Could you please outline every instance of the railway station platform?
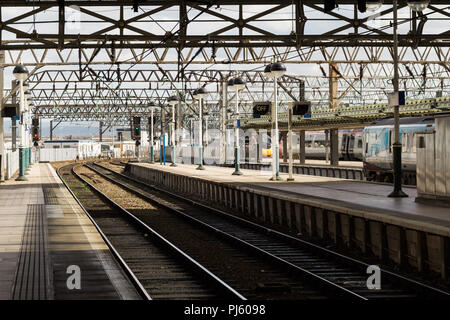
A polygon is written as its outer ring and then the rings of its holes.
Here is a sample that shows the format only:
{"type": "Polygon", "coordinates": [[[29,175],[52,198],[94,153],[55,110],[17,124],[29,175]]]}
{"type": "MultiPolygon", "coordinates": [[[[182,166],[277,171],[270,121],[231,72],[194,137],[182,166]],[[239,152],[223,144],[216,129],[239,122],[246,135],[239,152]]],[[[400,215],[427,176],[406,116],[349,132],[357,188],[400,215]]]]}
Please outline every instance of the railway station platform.
{"type": "Polygon", "coordinates": [[[81,299],[139,299],[139,296],[125,275],[95,227],[63,184],[50,164],[34,164],[27,176],[28,181],[18,182],[10,180],[0,184],[0,299],[25,300],[81,299]]]}
{"type": "Polygon", "coordinates": [[[286,182],[287,174],[281,173],[284,181],[270,182],[271,172],[256,170],[243,170],[244,176],[232,176],[233,168],[210,166],[205,166],[206,170],[196,170],[196,165],[188,165],[180,164],[176,167],[144,163],[129,163],[126,169],[126,173],[139,180],[162,186],[167,189],[190,197],[199,201],[222,207],[240,216],[278,227],[298,235],[330,241],[337,245],[357,249],[363,253],[401,265],[407,265],[421,271],[432,270],[447,280],[449,268],[450,212],[449,207],[440,207],[415,202],[416,188],[404,186],[404,191],[408,194],[409,198],[387,198],[392,189],[392,185],[326,177],[295,174],[293,182],[286,182]]]}
{"type": "MultiPolygon", "coordinates": [[[[301,174],[348,179],[359,180],[366,180],[363,171],[363,163],[360,161],[339,161],[339,165],[331,165],[324,160],[307,159],[304,164],[300,164],[298,160],[293,160],[293,174],[301,174]]],[[[245,169],[260,170],[265,168],[267,169],[271,164],[271,158],[258,163],[254,162],[248,162],[241,164],[241,168],[245,169]]],[[[280,161],[280,172],[289,173],[289,162],[280,161]]],[[[229,167],[234,166],[231,163],[229,167]]]]}

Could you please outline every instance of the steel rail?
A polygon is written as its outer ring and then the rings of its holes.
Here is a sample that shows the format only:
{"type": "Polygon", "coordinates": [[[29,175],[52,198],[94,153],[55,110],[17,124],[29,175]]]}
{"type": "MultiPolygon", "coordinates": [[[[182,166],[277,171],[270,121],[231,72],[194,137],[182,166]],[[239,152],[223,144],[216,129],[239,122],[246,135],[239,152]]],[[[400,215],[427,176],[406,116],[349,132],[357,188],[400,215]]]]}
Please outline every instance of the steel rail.
{"type": "Polygon", "coordinates": [[[189,265],[201,276],[212,283],[220,292],[224,293],[225,297],[233,299],[246,300],[246,298],[239,293],[191,257],[169,241],[162,236],[157,232],[127,210],[121,206],[89,182],[74,171],[73,170],[74,175],[79,179],[85,183],[105,200],[120,211],[136,225],[144,230],[156,240],[177,255],[181,260],[189,265]]]}
{"type": "Polygon", "coordinates": [[[148,300],[152,300],[152,298],[125,261],[123,259],[96,222],[70,188],[66,182],[63,178],[60,172],[62,168],[67,169],[65,168],[72,166],[71,171],[74,174],[74,166],[71,164],[66,166],[61,167],[56,170],[58,176],[64,185],[78,204],[94,226],[95,227],[115,258],[126,274],[138,293],[143,299],[148,300]]]}
{"type": "MultiPolygon", "coordinates": [[[[354,292],[316,274],[272,254],[246,241],[232,235],[191,216],[179,210],[165,204],[157,201],[134,189],[118,181],[111,178],[89,165],[85,164],[85,166],[97,173],[104,178],[120,186],[125,189],[134,193],[148,201],[152,202],[193,222],[200,226],[205,228],[248,248],[293,271],[298,272],[301,274],[310,278],[310,280],[318,282],[321,288],[324,284],[331,292],[337,292],[344,295],[346,297],[361,300],[368,300],[368,299],[354,292]]],[[[149,185],[142,184],[158,191],[166,193],[165,191],[149,185]]],[[[117,173],[109,169],[96,163],[94,164],[111,172],[117,173]]],[[[122,176],[128,179],[132,180],[137,183],[141,183],[126,176],[122,176]]]]}
{"type": "MultiPolygon", "coordinates": [[[[238,223],[249,227],[262,233],[273,236],[278,239],[307,248],[322,255],[352,266],[356,267],[364,273],[370,265],[364,262],[344,255],[317,245],[311,242],[300,239],[263,226],[212,207],[206,205],[196,201],[179,195],[158,187],[143,182],[123,174],[116,172],[111,169],[97,163],[93,164],[121,177],[141,185],[170,196],[206,211],[216,214],[238,223]]],[[[415,292],[432,297],[450,299],[450,293],[420,282],[381,268],[382,278],[387,278],[396,283],[401,283],[401,285],[413,288],[415,292]]],[[[161,203],[157,204],[168,208],[173,211],[177,211],[161,203]]],[[[115,181],[113,178],[104,176],[111,181],[115,181]]],[[[154,203],[156,201],[143,195],[154,203]]],[[[180,214],[187,216],[188,215],[180,211],[180,214]]],[[[117,185],[122,183],[116,181],[117,185]]],[[[136,193],[136,190],[131,191],[136,193]]],[[[196,219],[191,217],[189,218],[196,219]]]]}

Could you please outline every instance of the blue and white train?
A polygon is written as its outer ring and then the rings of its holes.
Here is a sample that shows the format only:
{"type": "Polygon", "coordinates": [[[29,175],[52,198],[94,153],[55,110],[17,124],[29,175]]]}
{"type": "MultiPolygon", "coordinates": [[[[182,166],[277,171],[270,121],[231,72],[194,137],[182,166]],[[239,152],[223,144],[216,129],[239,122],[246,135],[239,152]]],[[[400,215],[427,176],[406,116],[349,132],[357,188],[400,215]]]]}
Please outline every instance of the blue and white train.
{"type": "MultiPolygon", "coordinates": [[[[364,172],[367,180],[371,181],[392,182],[393,178],[393,154],[392,145],[394,141],[394,122],[392,118],[375,121],[374,123],[364,128],[363,133],[363,160],[364,172]]],[[[409,117],[400,119],[400,141],[402,144],[402,171],[403,183],[416,185],[416,165],[417,133],[433,132],[434,128],[434,117],[409,117]]]]}

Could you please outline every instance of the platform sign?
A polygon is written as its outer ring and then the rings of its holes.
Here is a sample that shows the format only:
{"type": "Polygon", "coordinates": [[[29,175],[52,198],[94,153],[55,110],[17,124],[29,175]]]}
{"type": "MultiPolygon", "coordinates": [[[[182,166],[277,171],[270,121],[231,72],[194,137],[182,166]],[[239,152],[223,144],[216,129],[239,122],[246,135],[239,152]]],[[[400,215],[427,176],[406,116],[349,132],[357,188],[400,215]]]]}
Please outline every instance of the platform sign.
{"type": "Polygon", "coordinates": [[[401,106],[405,105],[405,91],[399,91],[398,94],[399,95],[398,100],[398,104],[401,106]]]}
{"type": "Polygon", "coordinates": [[[397,92],[393,92],[388,94],[388,103],[389,107],[392,107],[405,105],[405,91],[401,91],[397,92]]]}
{"type": "Polygon", "coordinates": [[[240,120],[234,120],[234,128],[240,128],[240,120]]]}
{"type": "Polygon", "coordinates": [[[13,115],[12,120],[17,120],[15,121],[20,120],[20,116],[14,116],[13,115]]]}
{"type": "Polygon", "coordinates": [[[261,102],[254,102],[253,105],[253,117],[256,118],[260,118],[262,114],[263,115],[266,115],[271,113],[271,102],[269,101],[265,101],[261,102]]]}

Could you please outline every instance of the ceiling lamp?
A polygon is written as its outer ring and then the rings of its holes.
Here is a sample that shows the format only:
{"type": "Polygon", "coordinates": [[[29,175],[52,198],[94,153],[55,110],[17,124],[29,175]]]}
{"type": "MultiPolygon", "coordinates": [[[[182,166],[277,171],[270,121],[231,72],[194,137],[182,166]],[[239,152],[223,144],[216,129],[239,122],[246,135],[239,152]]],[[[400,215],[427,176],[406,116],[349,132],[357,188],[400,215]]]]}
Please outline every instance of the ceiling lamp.
{"type": "Polygon", "coordinates": [[[265,66],[264,73],[266,77],[270,78],[272,77],[271,68],[272,64],[269,64],[265,66]]]}
{"type": "Polygon", "coordinates": [[[230,79],[229,79],[227,83],[228,88],[232,89],[233,87],[234,89],[234,78],[230,79]]]}
{"type": "Polygon", "coordinates": [[[280,62],[276,62],[271,65],[271,75],[276,78],[280,77],[284,75],[286,71],[286,68],[284,64],[280,62]]]}
{"type": "Polygon", "coordinates": [[[383,2],[382,0],[366,0],[366,7],[368,11],[374,12],[378,11],[378,9],[382,6],[383,2]]]}
{"type": "Polygon", "coordinates": [[[416,1],[418,0],[413,0],[411,1],[407,1],[407,3],[411,10],[418,12],[421,12],[427,8],[430,1],[428,0],[416,1]]]}
{"type": "Polygon", "coordinates": [[[177,104],[178,102],[178,100],[176,96],[170,96],[168,99],[168,101],[169,105],[173,106],[177,104]]]}
{"type": "Polygon", "coordinates": [[[25,80],[28,76],[29,73],[26,67],[22,65],[18,65],[14,67],[13,74],[16,79],[20,81],[25,81],[25,80]]]}
{"type": "Polygon", "coordinates": [[[202,98],[203,98],[207,95],[207,91],[204,87],[200,87],[202,88],[197,89],[197,97],[201,99],[202,98]]]}
{"type": "Polygon", "coordinates": [[[245,84],[246,84],[244,80],[240,77],[238,77],[234,79],[234,89],[239,90],[243,90],[241,89],[245,88],[245,84]]]}

